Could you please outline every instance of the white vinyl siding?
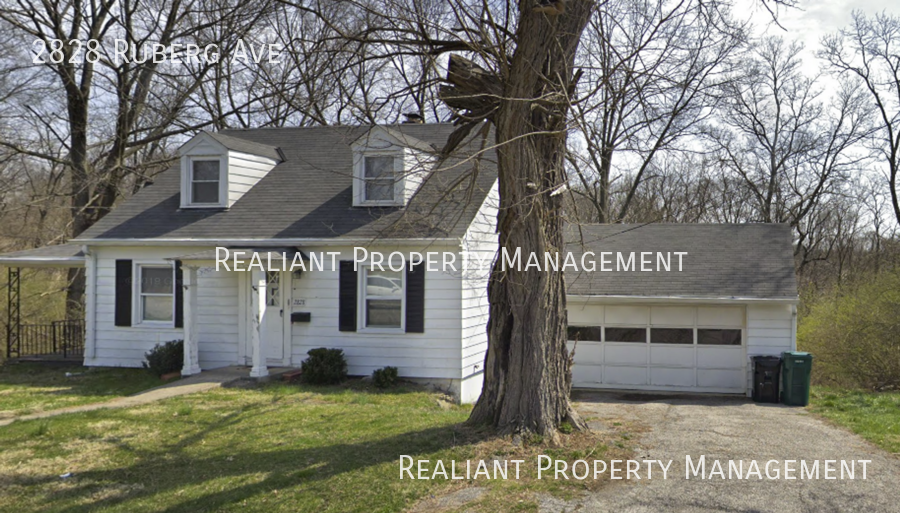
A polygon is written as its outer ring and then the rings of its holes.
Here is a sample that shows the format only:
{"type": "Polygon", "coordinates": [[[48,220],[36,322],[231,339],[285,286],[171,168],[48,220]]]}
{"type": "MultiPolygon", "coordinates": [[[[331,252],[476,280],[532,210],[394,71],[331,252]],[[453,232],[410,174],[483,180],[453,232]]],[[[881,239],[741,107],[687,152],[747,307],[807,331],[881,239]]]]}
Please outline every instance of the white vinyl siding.
{"type": "Polygon", "coordinates": [[[231,151],[228,155],[228,181],[227,185],[228,207],[236,202],[264,177],[277,163],[269,158],[231,151]]]}
{"type": "Polygon", "coordinates": [[[463,250],[468,253],[473,264],[462,278],[462,374],[463,378],[482,373],[488,340],[486,331],[489,315],[489,304],[487,292],[491,264],[499,246],[495,228],[496,224],[497,208],[499,202],[498,189],[495,183],[468,229],[463,240],[463,250]],[[481,261],[481,269],[474,264],[481,261]]]}
{"type": "MultiPolygon", "coordinates": [[[[308,350],[320,347],[342,348],[348,362],[348,370],[351,375],[369,375],[376,369],[386,366],[396,366],[402,377],[460,380],[460,349],[461,327],[460,315],[461,291],[459,277],[450,272],[425,271],[425,294],[424,333],[406,333],[396,329],[388,330],[365,329],[355,332],[343,332],[338,330],[339,273],[337,269],[332,270],[328,260],[323,269],[304,272],[300,278],[291,277],[292,312],[310,312],[310,322],[291,323],[292,348],[291,365],[298,366],[306,359],[308,350]]],[[[368,247],[369,251],[380,251],[386,255],[393,251],[453,251],[451,246],[430,245],[422,248],[368,247]]],[[[353,247],[338,248],[309,246],[303,249],[309,253],[328,251],[341,251],[337,260],[353,260],[353,247]]],[[[362,322],[358,312],[358,322],[362,322]]]]}
{"type": "MultiPolygon", "coordinates": [[[[183,339],[183,329],[174,327],[171,322],[165,327],[148,328],[137,325],[130,327],[118,327],[114,325],[115,303],[115,263],[117,259],[131,259],[137,264],[143,261],[164,261],[169,258],[197,252],[208,248],[187,246],[183,247],[91,247],[96,262],[96,291],[87,308],[95,310],[86,314],[86,319],[93,320],[93,325],[88,330],[94,333],[94,357],[88,350],[85,364],[91,366],[140,367],[146,354],[154,345],[172,340],[183,339]]],[[[200,365],[205,369],[238,364],[238,273],[217,272],[213,269],[202,269],[198,274],[198,321],[200,365]]]]}
{"type": "MultiPolygon", "coordinates": [[[[755,304],[747,307],[747,358],[754,356],[780,356],[782,352],[796,350],[796,345],[794,326],[794,310],[791,304],[773,304],[769,305],[755,304]]],[[[752,369],[748,361],[748,370],[747,379],[748,387],[752,385],[752,369]]]]}

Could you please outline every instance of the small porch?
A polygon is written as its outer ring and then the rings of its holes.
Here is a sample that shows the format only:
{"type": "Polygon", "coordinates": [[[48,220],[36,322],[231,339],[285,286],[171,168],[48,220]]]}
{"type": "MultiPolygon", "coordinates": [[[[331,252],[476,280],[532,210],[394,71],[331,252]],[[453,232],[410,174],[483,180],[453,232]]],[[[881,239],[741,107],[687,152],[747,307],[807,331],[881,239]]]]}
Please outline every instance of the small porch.
{"type": "MultiPolygon", "coordinates": [[[[249,365],[249,378],[265,379],[287,371],[290,360],[291,326],[290,303],[291,273],[287,271],[275,271],[254,270],[250,271],[230,271],[243,275],[239,278],[245,285],[238,288],[243,299],[243,307],[239,306],[237,314],[246,320],[246,338],[245,363],[249,365]]],[[[203,275],[216,268],[216,250],[207,250],[170,258],[168,260],[180,262],[183,297],[183,319],[184,361],[182,376],[193,376],[201,372],[199,361],[200,337],[198,299],[203,275]]],[[[287,267],[297,254],[306,261],[306,255],[297,248],[285,247],[267,247],[263,248],[229,248],[232,253],[244,254],[243,258],[249,259],[256,252],[269,267],[282,268],[285,259],[287,267]]]]}
{"type": "Polygon", "coordinates": [[[80,361],[84,359],[85,337],[85,323],[83,319],[64,319],[39,322],[23,322],[22,313],[22,291],[23,269],[36,268],[61,268],[84,267],[86,259],[80,246],[71,244],[64,244],[14,252],[0,255],[0,265],[7,267],[7,306],[4,335],[4,355],[7,360],[28,361],[80,361]]]}

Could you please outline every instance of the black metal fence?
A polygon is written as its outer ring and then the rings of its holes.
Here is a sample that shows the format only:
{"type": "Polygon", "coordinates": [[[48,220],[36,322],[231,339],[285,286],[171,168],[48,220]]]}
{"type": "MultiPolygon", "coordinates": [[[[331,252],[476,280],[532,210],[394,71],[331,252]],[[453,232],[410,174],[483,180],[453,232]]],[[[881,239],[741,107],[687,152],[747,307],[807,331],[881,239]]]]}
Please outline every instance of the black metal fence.
{"type": "Polygon", "coordinates": [[[84,320],[62,320],[44,324],[19,324],[17,331],[14,326],[7,334],[7,357],[12,358],[54,358],[73,359],[82,358],[84,353],[85,329],[84,320]]]}

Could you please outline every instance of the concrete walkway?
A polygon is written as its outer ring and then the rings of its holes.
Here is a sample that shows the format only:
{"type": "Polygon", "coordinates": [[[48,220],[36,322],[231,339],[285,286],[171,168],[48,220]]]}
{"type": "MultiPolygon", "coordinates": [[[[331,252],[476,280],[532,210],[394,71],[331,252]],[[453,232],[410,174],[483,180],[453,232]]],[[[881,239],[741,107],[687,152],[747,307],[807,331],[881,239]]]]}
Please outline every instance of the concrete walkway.
{"type": "MultiPolygon", "coordinates": [[[[186,395],[222,387],[240,380],[253,380],[249,376],[249,367],[232,366],[202,372],[196,375],[185,378],[129,396],[116,398],[109,401],[75,406],[51,410],[0,420],[0,427],[8,425],[18,420],[29,420],[46,418],[64,414],[85,412],[103,409],[132,407],[174,397],[186,395]]],[[[290,369],[285,368],[269,368],[270,379],[290,369]]]]}

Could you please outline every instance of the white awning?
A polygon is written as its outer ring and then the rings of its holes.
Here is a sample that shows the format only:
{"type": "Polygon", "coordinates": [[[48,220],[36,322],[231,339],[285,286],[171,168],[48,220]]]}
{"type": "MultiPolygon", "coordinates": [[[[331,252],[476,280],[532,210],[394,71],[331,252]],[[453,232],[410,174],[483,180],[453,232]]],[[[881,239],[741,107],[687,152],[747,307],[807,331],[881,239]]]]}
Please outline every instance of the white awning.
{"type": "MultiPolygon", "coordinates": [[[[237,257],[241,259],[250,259],[254,253],[258,253],[263,260],[281,261],[284,255],[288,261],[293,261],[295,255],[299,253],[304,261],[309,259],[303,252],[296,248],[292,247],[261,247],[251,248],[243,247],[241,248],[229,247],[229,262],[237,253],[237,257]]],[[[215,261],[217,257],[217,249],[211,249],[167,259],[168,260],[178,260],[184,262],[206,262],[215,261]]]]}
{"type": "Polygon", "coordinates": [[[0,254],[0,264],[9,267],[85,267],[85,257],[79,244],[59,244],[32,249],[0,254]]]}

